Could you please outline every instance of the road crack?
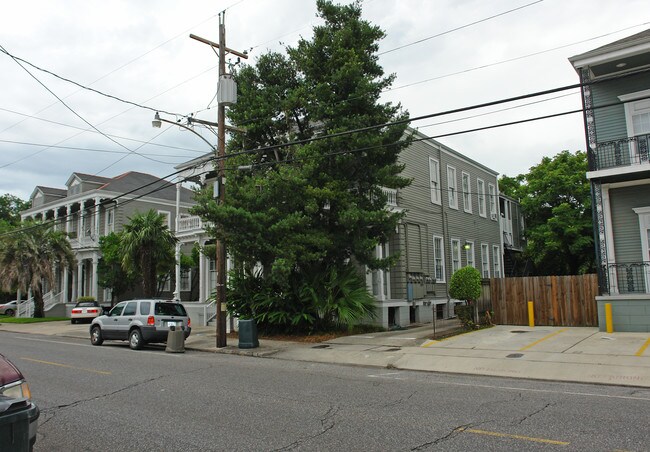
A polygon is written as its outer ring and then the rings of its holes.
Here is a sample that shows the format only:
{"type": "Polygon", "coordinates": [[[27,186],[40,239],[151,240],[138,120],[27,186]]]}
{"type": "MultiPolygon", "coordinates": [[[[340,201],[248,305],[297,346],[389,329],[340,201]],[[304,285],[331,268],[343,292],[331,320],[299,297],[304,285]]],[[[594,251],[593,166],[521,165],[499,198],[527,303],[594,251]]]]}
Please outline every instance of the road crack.
{"type": "Polygon", "coordinates": [[[454,428],[447,434],[432,441],[427,442],[414,447],[409,450],[413,451],[417,451],[425,449],[431,446],[434,446],[453,438],[467,429],[472,427],[474,425],[470,423],[470,424],[461,425],[454,428]]]}

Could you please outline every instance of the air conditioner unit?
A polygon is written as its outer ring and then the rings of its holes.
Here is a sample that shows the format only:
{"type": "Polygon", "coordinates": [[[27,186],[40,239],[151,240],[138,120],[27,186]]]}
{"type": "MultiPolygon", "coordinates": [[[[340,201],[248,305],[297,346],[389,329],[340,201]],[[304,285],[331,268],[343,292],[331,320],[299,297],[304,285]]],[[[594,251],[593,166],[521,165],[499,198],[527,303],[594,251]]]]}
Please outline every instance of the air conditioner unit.
{"type": "Polygon", "coordinates": [[[497,214],[495,213],[491,213],[491,218],[492,220],[496,220],[497,218],[497,214]]]}

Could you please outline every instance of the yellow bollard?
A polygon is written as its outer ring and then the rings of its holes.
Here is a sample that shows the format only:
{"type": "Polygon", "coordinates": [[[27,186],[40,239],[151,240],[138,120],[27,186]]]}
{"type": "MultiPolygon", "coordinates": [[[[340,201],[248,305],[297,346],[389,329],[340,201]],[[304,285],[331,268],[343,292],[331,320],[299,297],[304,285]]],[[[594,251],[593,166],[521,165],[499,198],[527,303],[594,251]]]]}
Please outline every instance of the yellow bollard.
{"type": "Polygon", "coordinates": [[[528,311],[529,327],[534,327],[535,323],[534,322],[534,310],[533,303],[532,301],[528,301],[528,311]]]}
{"type": "Polygon", "coordinates": [[[605,305],[605,309],[606,329],[607,333],[613,333],[613,329],[612,310],[611,303],[606,303],[605,305]]]}

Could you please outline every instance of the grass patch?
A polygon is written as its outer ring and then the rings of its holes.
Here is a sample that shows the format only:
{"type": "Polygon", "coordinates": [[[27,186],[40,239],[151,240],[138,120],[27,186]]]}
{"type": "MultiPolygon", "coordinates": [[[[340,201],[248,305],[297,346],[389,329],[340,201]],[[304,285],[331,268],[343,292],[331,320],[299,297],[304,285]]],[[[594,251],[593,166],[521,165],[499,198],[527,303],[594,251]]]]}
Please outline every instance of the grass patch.
{"type": "Polygon", "coordinates": [[[38,323],[60,321],[70,321],[70,318],[64,317],[50,317],[38,318],[20,317],[18,318],[10,316],[6,316],[0,315],[0,323],[26,324],[33,323],[38,323]]]}
{"type": "MultiPolygon", "coordinates": [[[[291,333],[287,332],[283,333],[276,333],[258,332],[258,339],[311,343],[318,343],[350,335],[365,334],[369,333],[387,331],[383,328],[375,325],[358,325],[350,329],[345,329],[307,333],[291,333]]],[[[235,338],[239,337],[237,332],[228,333],[229,337],[235,338]]]]}

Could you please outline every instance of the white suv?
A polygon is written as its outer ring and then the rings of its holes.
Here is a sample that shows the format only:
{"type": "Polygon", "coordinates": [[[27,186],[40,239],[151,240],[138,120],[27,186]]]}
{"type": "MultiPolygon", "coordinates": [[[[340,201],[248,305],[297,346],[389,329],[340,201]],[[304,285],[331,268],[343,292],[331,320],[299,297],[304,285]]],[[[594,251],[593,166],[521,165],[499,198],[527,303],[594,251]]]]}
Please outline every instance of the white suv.
{"type": "Polygon", "coordinates": [[[184,331],[185,339],[191,334],[191,324],[189,316],[182,304],[171,301],[145,299],[143,300],[133,300],[120,302],[111,309],[107,315],[102,315],[94,319],[90,326],[90,335],[91,343],[98,346],[102,344],[104,340],[128,340],[130,348],[136,350],[140,349],[147,343],[163,343],[167,341],[167,337],[171,327],[184,331]]]}

